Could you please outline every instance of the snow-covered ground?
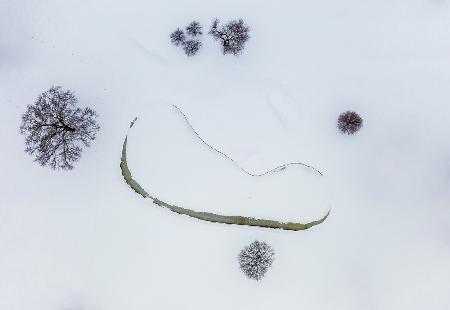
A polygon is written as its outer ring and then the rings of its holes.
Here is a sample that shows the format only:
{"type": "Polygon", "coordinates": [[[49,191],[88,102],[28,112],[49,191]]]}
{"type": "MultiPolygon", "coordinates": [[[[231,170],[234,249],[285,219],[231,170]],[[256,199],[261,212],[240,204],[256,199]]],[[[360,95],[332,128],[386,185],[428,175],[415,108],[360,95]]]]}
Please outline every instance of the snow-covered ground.
{"type": "Polygon", "coordinates": [[[0,310],[270,309],[347,310],[450,309],[450,3],[445,0],[388,0],[256,1],[222,0],[148,1],[0,0],[0,127],[2,172],[0,186],[0,310]],[[24,139],[18,132],[20,117],[29,103],[53,84],[75,91],[81,106],[92,106],[100,115],[101,130],[96,141],[84,153],[73,172],[55,171],[39,167],[24,151],[24,139]],[[133,117],[139,118],[129,133],[129,164],[135,178],[151,193],[168,202],[207,211],[299,221],[319,218],[331,207],[331,216],[322,224],[306,231],[291,232],[207,223],[171,213],[139,197],[123,181],[119,167],[121,145],[133,117]],[[223,56],[217,42],[203,34],[201,52],[189,58],[170,44],[169,33],[195,19],[207,28],[214,16],[224,21],[241,16],[251,27],[251,37],[241,57],[223,56]],[[257,239],[270,243],[277,253],[273,267],[260,283],[246,278],[237,267],[239,249],[257,239]],[[324,171],[324,179],[299,167],[261,178],[250,178],[220,156],[210,151],[195,137],[173,105],[179,105],[205,140],[228,154],[250,171],[261,172],[284,162],[301,161],[324,171]],[[364,118],[364,128],[354,136],[342,136],[336,129],[337,115],[351,108],[364,118]]]}

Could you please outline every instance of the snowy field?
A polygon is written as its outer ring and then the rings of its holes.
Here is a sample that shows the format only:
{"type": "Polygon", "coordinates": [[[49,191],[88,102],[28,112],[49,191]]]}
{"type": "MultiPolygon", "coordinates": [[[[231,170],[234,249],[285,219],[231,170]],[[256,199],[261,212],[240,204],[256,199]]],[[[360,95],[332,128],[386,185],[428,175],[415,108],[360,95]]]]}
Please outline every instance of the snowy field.
{"type": "Polygon", "coordinates": [[[450,310],[450,3],[446,0],[335,0],[229,1],[91,0],[0,0],[0,133],[1,143],[0,220],[0,310],[66,310],[229,309],[388,310],[450,310]],[[54,84],[74,91],[81,106],[92,106],[99,114],[100,132],[72,171],[56,171],[38,166],[24,150],[24,138],[19,134],[20,116],[38,95],[54,84]],[[324,223],[305,231],[294,232],[204,222],[169,212],[136,195],[124,182],[119,167],[122,143],[132,119],[139,118],[129,133],[129,165],[134,177],[150,192],[163,200],[197,210],[304,222],[322,217],[331,208],[331,214],[324,223]],[[240,17],[251,27],[250,38],[241,56],[222,55],[219,44],[204,33],[200,52],[191,58],[170,43],[169,33],[197,19],[207,31],[214,16],[225,22],[240,17]],[[275,250],[275,263],[261,282],[247,279],[239,269],[237,258],[240,249],[256,239],[268,242],[275,250]],[[250,171],[261,172],[284,162],[302,161],[324,172],[323,178],[299,166],[261,178],[250,178],[222,157],[206,148],[194,135],[173,104],[182,108],[198,132],[211,144],[224,151],[250,171]],[[335,126],[338,115],[347,110],[355,110],[364,118],[364,127],[354,136],[341,135],[335,126]]]}

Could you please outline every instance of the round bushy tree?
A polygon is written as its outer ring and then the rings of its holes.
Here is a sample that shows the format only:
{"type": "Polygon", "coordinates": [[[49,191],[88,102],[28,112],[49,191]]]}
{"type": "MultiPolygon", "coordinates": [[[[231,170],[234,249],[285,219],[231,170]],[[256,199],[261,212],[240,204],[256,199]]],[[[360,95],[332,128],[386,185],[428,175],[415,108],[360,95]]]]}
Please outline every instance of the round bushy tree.
{"type": "Polygon", "coordinates": [[[354,134],[360,130],[363,125],[363,120],[356,112],[350,111],[346,111],[339,116],[337,125],[341,132],[345,134],[354,134]]]}
{"type": "Polygon", "coordinates": [[[240,253],[238,257],[240,268],[248,278],[256,280],[261,280],[265,275],[267,271],[271,266],[273,262],[274,258],[274,251],[271,246],[264,242],[256,241],[245,247],[240,253]]]}
{"type": "Polygon", "coordinates": [[[26,146],[25,151],[34,157],[37,162],[43,166],[49,166],[54,169],[72,169],[74,164],[81,156],[83,146],[88,147],[91,141],[95,139],[97,133],[100,128],[96,121],[97,113],[88,107],[83,109],[76,107],[77,99],[71,91],[63,91],[61,87],[50,87],[50,89],[42,93],[32,105],[28,105],[26,112],[22,115],[22,122],[20,128],[20,132],[26,136],[25,144],[26,146]]]}
{"type": "Polygon", "coordinates": [[[172,43],[176,46],[178,46],[184,44],[185,40],[185,35],[183,31],[181,29],[177,28],[175,31],[170,34],[170,38],[172,43]]]}

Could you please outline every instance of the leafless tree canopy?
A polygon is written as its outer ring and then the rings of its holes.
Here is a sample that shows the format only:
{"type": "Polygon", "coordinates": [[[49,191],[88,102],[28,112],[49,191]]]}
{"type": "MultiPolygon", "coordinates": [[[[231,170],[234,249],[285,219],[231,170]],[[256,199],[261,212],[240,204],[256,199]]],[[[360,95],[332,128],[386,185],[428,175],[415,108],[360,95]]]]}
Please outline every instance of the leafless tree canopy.
{"type": "Polygon", "coordinates": [[[22,122],[20,128],[20,132],[26,136],[25,143],[26,147],[25,151],[34,157],[37,162],[43,166],[49,166],[54,169],[73,169],[73,163],[80,159],[83,147],[88,147],[91,141],[95,139],[97,133],[100,128],[96,121],[97,116],[96,112],[89,108],[83,109],[76,107],[77,99],[71,91],[64,91],[59,87],[52,87],[41,94],[33,105],[28,105],[26,112],[22,115],[22,122]]]}
{"type": "Polygon", "coordinates": [[[238,257],[239,263],[241,269],[250,279],[259,280],[263,278],[267,271],[271,266],[273,262],[274,258],[274,252],[272,248],[266,242],[255,241],[243,249],[240,253],[238,257]]]}
{"type": "Polygon", "coordinates": [[[360,130],[363,125],[363,120],[356,112],[350,111],[346,111],[339,116],[337,125],[341,132],[347,134],[354,134],[360,130]]]}
{"type": "Polygon", "coordinates": [[[190,35],[196,37],[194,36],[202,35],[202,28],[199,22],[195,21],[192,21],[186,28],[186,32],[190,35]]]}
{"type": "Polygon", "coordinates": [[[183,45],[185,41],[185,35],[183,31],[181,29],[177,28],[175,31],[170,34],[170,38],[172,43],[176,46],[183,45]]]}
{"type": "Polygon", "coordinates": [[[189,40],[184,43],[183,48],[187,56],[192,56],[196,54],[200,48],[201,46],[201,42],[198,40],[189,40]]]}
{"type": "Polygon", "coordinates": [[[250,28],[246,25],[244,23],[242,19],[234,20],[223,26],[219,27],[219,20],[215,19],[208,34],[212,35],[215,40],[221,42],[223,49],[223,54],[232,54],[238,56],[242,51],[244,49],[245,43],[250,37],[249,34],[250,28]]]}

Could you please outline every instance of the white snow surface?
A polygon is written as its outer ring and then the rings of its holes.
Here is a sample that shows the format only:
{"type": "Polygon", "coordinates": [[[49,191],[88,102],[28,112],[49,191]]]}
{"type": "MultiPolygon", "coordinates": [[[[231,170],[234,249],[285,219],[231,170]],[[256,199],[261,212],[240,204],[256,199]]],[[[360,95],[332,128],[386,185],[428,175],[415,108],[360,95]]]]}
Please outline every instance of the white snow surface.
{"type": "Polygon", "coordinates": [[[450,309],[450,3],[446,0],[384,0],[258,1],[254,0],[114,1],[0,0],[0,137],[2,141],[0,195],[0,310],[7,310],[278,309],[339,310],[450,309]],[[39,167],[24,151],[24,139],[19,133],[20,116],[38,95],[54,84],[74,91],[81,106],[90,106],[98,112],[101,132],[70,173],[39,167]],[[331,207],[330,217],[322,224],[306,231],[294,232],[204,222],[172,213],[135,194],[123,181],[119,167],[122,142],[135,115],[139,119],[129,133],[129,165],[133,175],[146,190],[167,202],[194,209],[228,214],[301,221],[319,218],[331,207]],[[241,57],[222,56],[219,45],[204,33],[203,46],[195,57],[187,57],[169,42],[169,32],[198,19],[206,30],[215,16],[224,22],[241,16],[251,28],[251,36],[241,57]],[[249,280],[238,269],[237,256],[240,249],[256,239],[266,241],[275,249],[275,263],[261,282],[249,280]],[[323,178],[300,166],[260,178],[250,178],[225,159],[205,148],[172,105],[180,106],[202,137],[251,171],[260,172],[286,162],[300,161],[324,171],[323,178]],[[336,129],[337,116],[348,109],[358,112],[364,119],[364,128],[354,136],[342,136],[336,129]]]}

